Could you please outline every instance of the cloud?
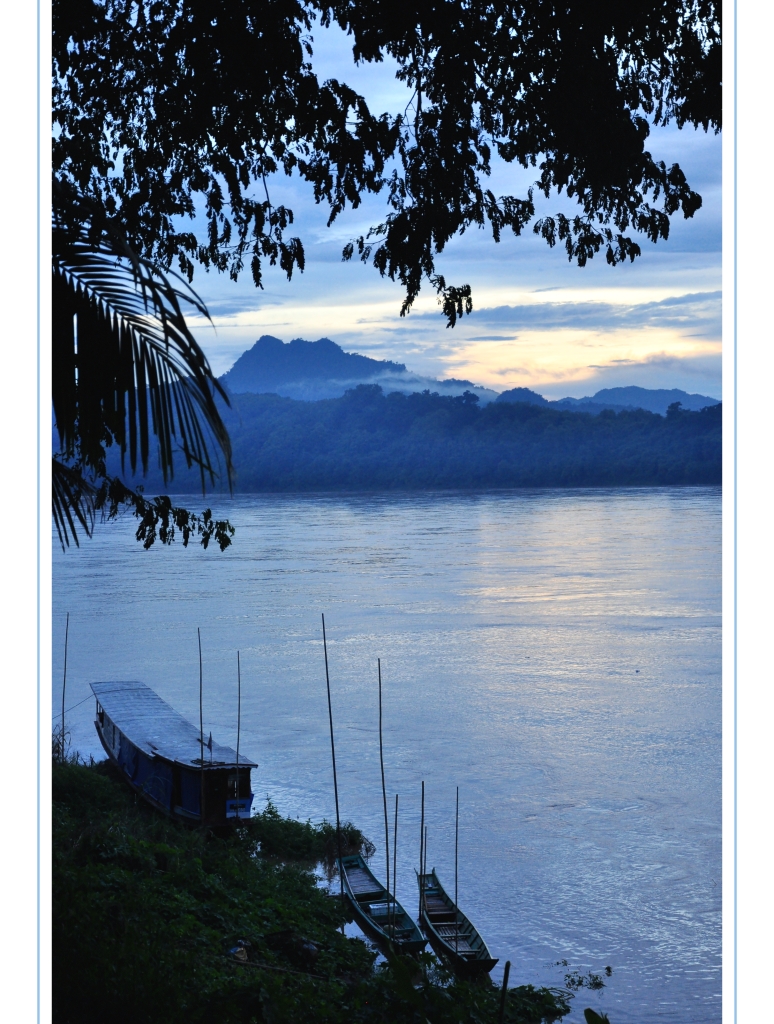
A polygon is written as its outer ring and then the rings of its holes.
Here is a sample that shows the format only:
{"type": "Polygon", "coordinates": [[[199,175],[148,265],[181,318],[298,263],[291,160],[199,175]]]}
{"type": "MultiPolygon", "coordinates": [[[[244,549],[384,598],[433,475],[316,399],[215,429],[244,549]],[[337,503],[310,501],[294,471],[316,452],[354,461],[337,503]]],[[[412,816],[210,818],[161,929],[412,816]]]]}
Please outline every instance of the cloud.
{"type": "MultiPolygon", "coordinates": [[[[577,330],[607,332],[631,329],[659,328],[675,330],[686,336],[715,340],[721,337],[721,291],[711,291],[672,296],[656,301],[633,303],[617,303],[594,301],[566,302],[539,302],[517,305],[485,308],[477,311],[477,323],[511,328],[515,332],[522,330],[538,331],[577,330]]],[[[468,339],[472,341],[491,341],[510,340],[509,336],[495,335],[479,335],[468,339]]],[[[424,319],[432,314],[419,314],[424,319]]]]}
{"type": "Polygon", "coordinates": [[[591,364],[571,382],[554,382],[535,389],[553,400],[569,395],[578,398],[592,395],[603,388],[626,386],[633,384],[648,388],[678,388],[690,393],[697,393],[722,400],[721,374],[721,353],[681,356],[677,356],[667,352],[653,354],[643,359],[615,360],[605,364],[591,364]]]}

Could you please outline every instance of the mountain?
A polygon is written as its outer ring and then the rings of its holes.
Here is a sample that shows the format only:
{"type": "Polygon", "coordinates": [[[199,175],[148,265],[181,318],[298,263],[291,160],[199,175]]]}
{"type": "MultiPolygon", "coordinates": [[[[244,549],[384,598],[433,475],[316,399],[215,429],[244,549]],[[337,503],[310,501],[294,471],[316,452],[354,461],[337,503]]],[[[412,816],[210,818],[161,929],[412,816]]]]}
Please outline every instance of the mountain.
{"type": "Polygon", "coordinates": [[[526,388],[515,388],[504,392],[497,398],[497,402],[522,403],[544,405],[568,411],[584,412],[597,415],[604,410],[611,410],[615,412],[639,409],[665,415],[669,406],[676,402],[681,403],[682,409],[688,411],[699,411],[704,408],[721,404],[717,399],[697,394],[690,394],[678,389],[649,389],[633,386],[602,389],[592,396],[577,399],[570,397],[549,401],[537,393],[526,388]]]}
{"type": "Polygon", "coordinates": [[[389,373],[400,374],[406,371],[406,365],[383,360],[378,360],[355,353],[348,353],[328,338],[322,338],[313,343],[297,338],[286,344],[276,337],[265,335],[256,341],[252,348],[242,354],[232,367],[221,379],[232,393],[261,393],[276,392],[276,388],[294,382],[340,380],[361,382],[379,374],[389,373]]]}
{"type": "Polygon", "coordinates": [[[720,403],[716,399],[675,389],[650,389],[634,386],[601,389],[595,395],[582,398],[568,397],[552,401],[525,387],[517,387],[498,394],[493,390],[463,379],[450,378],[442,380],[422,376],[408,370],[404,364],[344,351],[338,344],[327,338],[311,342],[299,338],[286,343],[275,337],[264,334],[220,379],[231,394],[273,394],[304,401],[315,401],[341,397],[348,391],[362,384],[378,384],[385,394],[397,392],[405,395],[428,392],[448,397],[461,396],[466,390],[476,395],[482,405],[495,401],[499,403],[523,403],[597,415],[605,409],[617,412],[641,408],[664,416],[671,403],[680,402],[684,410],[697,411],[720,403]]]}
{"type": "Polygon", "coordinates": [[[678,389],[650,389],[634,386],[601,389],[592,396],[579,399],[566,398],[550,403],[556,407],[575,408],[579,411],[594,411],[582,409],[585,405],[593,405],[618,411],[625,409],[643,409],[664,415],[671,404],[680,402],[684,410],[699,411],[704,408],[720,404],[717,399],[697,394],[690,394],[678,389]]]}
{"type": "Polygon", "coordinates": [[[297,339],[285,344],[280,339],[266,335],[258,339],[251,349],[242,354],[232,368],[219,379],[232,394],[257,393],[272,393],[299,400],[310,401],[342,397],[346,391],[360,384],[378,383],[385,393],[397,392],[408,394],[427,390],[449,396],[461,395],[466,389],[476,393],[483,403],[495,400],[497,393],[470,381],[454,379],[438,380],[411,373],[404,364],[346,352],[329,338],[323,338],[313,342],[297,339]]]}

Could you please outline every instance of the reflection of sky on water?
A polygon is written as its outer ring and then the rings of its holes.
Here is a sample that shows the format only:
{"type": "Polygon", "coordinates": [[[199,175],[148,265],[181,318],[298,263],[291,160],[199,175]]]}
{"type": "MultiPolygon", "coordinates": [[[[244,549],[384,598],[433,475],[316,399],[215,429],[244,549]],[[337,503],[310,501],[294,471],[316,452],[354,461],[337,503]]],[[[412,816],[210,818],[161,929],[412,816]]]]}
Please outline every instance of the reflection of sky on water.
{"type": "MultiPolygon", "coordinates": [[[[460,784],[460,901],[502,963],[512,959],[512,982],[561,983],[564,971],[555,961],[598,972],[611,963],[614,972],[602,994],[579,992],[571,1020],[581,1020],[583,1005],[600,1006],[618,1024],[645,1019],[686,1022],[720,1020],[720,491],[687,489],[393,497],[241,497],[220,508],[238,528],[236,543],[227,554],[180,549],[144,552],[132,541],[130,522],[104,527],[95,541],[54,560],[54,707],[58,707],[65,611],[71,611],[67,706],[85,697],[92,678],[142,678],[189,718],[198,718],[197,626],[202,626],[206,732],[233,744],[236,720],[236,648],[241,649],[243,692],[241,748],[259,763],[253,786],[259,803],[268,792],[282,812],[315,819],[334,815],[320,619],[326,613],[342,812],[377,842],[374,869],[384,874],[376,696],[376,657],[383,659],[387,793],[400,792],[398,897],[413,906],[419,835],[419,782],[426,779],[430,863],[453,885],[454,787],[460,784]]],[[[84,752],[99,751],[88,700],[69,719],[76,743],[84,752]]]]}

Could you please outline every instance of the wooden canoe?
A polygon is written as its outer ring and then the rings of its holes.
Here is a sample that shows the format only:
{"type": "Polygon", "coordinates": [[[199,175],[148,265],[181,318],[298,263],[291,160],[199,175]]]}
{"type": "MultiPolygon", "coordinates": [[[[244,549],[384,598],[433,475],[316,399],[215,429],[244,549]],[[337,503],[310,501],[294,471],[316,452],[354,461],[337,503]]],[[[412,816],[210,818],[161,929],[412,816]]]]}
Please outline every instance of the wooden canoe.
{"type": "Polygon", "coordinates": [[[401,953],[413,953],[421,951],[426,945],[427,941],[422,935],[417,925],[404,909],[376,878],[361,855],[350,855],[342,858],[339,864],[346,893],[352,908],[355,919],[360,928],[383,949],[391,943],[394,950],[401,953]]]}
{"type": "Polygon", "coordinates": [[[470,921],[459,909],[445,891],[434,870],[429,873],[416,875],[420,890],[420,922],[435,953],[446,960],[458,976],[465,978],[474,978],[490,972],[499,960],[492,957],[483,939],[470,921]]]}

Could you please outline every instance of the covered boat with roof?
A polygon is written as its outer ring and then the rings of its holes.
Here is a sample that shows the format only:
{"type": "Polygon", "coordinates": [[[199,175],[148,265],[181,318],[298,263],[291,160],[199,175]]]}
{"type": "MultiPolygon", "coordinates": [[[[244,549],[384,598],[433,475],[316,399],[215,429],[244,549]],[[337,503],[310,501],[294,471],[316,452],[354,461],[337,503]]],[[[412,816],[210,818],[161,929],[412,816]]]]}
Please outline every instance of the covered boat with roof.
{"type": "Polygon", "coordinates": [[[143,682],[95,682],[90,684],[96,699],[96,730],[108,757],[122,770],[127,782],[153,806],[177,818],[201,825],[221,826],[250,816],[253,797],[250,774],[257,765],[231,748],[205,739],[199,729],[185,719],[143,682]]]}

